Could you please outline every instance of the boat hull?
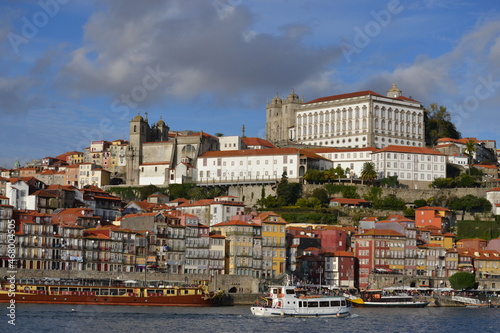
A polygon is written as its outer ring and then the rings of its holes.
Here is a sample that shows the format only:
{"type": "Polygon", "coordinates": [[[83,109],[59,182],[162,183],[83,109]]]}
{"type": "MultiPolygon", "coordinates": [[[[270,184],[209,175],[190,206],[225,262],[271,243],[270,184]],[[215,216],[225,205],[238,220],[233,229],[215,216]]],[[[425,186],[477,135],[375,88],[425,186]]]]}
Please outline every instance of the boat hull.
{"type": "Polygon", "coordinates": [[[353,306],[358,307],[387,307],[408,308],[421,308],[425,307],[430,303],[428,302],[412,302],[402,303],[380,302],[368,302],[358,303],[352,302],[353,306]]]}
{"type": "Polygon", "coordinates": [[[300,317],[346,317],[350,315],[349,308],[342,308],[337,310],[320,312],[300,313],[296,310],[292,308],[291,309],[283,308],[272,308],[257,306],[251,307],[252,314],[256,316],[267,317],[287,316],[300,317]]]}
{"type": "Polygon", "coordinates": [[[143,297],[115,296],[94,296],[72,295],[48,295],[38,294],[16,293],[15,297],[11,297],[5,292],[0,295],[0,303],[8,303],[13,298],[16,303],[52,304],[65,304],[88,305],[106,305],[161,306],[175,306],[198,307],[207,307],[216,305],[211,300],[202,295],[171,296],[143,297]]]}

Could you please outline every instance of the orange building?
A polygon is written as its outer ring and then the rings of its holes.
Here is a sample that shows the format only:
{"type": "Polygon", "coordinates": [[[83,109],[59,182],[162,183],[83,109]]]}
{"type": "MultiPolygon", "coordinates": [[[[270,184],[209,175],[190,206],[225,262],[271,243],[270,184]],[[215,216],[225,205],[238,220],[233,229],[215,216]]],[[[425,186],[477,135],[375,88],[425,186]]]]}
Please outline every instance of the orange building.
{"type": "Polygon", "coordinates": [[[415,208],[415,217],[416,227],[425,227],[434,226],[440,229],[447,230],[453,221],[453,212],[447,208],[441,207],[437,207],[423,206],[425,207],[415,208]]]}
{"type": "Polygon", "coordinates": [[[474,238],[472,239],[463,239],[456,241],[456,248],[459,249],[467,249],[471,250],[480,251],[486,250],[487,244],[488,246],[488,241],[478,238],[474,238]]]}

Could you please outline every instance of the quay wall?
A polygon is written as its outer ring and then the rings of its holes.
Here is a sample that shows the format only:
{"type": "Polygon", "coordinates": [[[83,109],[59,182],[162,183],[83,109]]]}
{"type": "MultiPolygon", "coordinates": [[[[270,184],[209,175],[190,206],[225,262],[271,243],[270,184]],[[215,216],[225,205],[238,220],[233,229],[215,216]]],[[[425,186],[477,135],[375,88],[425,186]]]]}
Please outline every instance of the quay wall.
{"type": "Polygon", "coordinates": [[[16,281],[23,279],[39,279],[48,278],[71,279],[86,279],[119,280],[123,281],[134,280],[143,286],[145,281],[164,281],[165,283],[180,284],[195,284],[196,281],[205,280],[209,281],[209,291],[222,290],[232,295],[245,293],[247,294],[259,292],[259,280],[248,276],[226,275],[216,275],[218,276],[187,274],[171,274],[147,272],[110,272],[88,271],[62,271],[17,269],[14,274],[8,268],[0,268],[0,279],[14,275],[16,281]]]}
{"type": "MultiPolygon", "coordinates": [[[[417,199],[423,199],[427,200],[433,198],[457,196],[460,197],[470,194],[481,197],[486,197],[486,193],[489,188],[463,188],[435,189],[431,188],[425,189],[397,188],[382,188],[382,196],[393,194],[402,199],[408,203],[412,203],[417,199]]],[[[256,205],[257,200],[261,199],[263,192],[266,197],[269,195],[276,195],[276,185],[236,185],[228,187],[228,194],[239,197],[246,205],[251,206],[256,205]]],[[[338,183],[343,185],[356,186],[358,195],[361,197],[370,190],[371,187],[365,185],[346,183],[338,183]]],[[[306,196],[311,195],[314,189],[325,186],[321,184],[303,184],[303,194],[306,196]]],[[[334,196],[341,197],[340,192],[334,196]]]]}

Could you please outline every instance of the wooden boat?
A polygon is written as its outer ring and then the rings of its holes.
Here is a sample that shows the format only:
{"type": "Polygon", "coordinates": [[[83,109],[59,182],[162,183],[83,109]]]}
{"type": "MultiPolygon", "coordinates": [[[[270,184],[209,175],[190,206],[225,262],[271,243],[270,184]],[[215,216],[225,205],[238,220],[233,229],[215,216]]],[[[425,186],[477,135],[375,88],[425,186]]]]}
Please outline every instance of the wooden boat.
{"type": "Polygon", "coordinates": [[[202,285],[190,287],[171,286],[155,287],[106,286],[74,285],[60,284],[62,285],[44,284],[11,284],[7,282],[0,284],[0,302],[6,303],[14,299],[16,303],[41,303],[45,304],[52,303],[58,304],[105,305],[179,306],[194,307],[204,307],[222,305],[222,301],[224,297],[224,292],[213,293],[209,293],[207,287],[202,285]]]}
{"type": "Polygon", "coordinates": [[[257,304],[251,307],[252,314],[258,316],[285,316],[308,317],[330,316],[341,317],[345,317],[350,315],[350,303],[344,296],[334,296],[308,295],[306,290],[290,286],[272,286],[269,291],[269,295],[263,298],[265,304],[257,304]]]}
{"type": "Polygon", "coordinates": [[[408,307],[415,308],[424,307],[428,305],[431,301],[412,296],[404,293],[388,293],[382,290],[369,290],[361,293],[361,297],[348,297],[355,307],[408,307]]]}

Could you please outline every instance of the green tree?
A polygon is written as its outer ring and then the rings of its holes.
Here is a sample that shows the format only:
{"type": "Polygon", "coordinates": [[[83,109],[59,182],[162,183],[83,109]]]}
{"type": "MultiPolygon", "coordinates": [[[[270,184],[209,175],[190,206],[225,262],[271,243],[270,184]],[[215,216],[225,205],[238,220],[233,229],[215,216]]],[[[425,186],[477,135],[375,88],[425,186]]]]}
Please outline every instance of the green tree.
{"type": "MultiPolygon", "coordinates": [[[[457,178],[457,182],[456,183],[458,187],[479,187],[480,185],[475,179],[473,176],[467,174],[463,174],[457,178]]],[[[469,173],[470,171],[471,167],[470,169],[469,167],[469,173]]],[[[476,168],[471,168],[474,169],[476,168]]]]}
{"type": "Polygon", "coordinates": [[[278,202],[280,206],[295,204],[298,199],[302,197],[302,184],[298,183],[288,183],[287,173],[283,172],[281,180],[277,187],[276,193],[277,193],[278,202]]]}
{"type": "Polygon", "coordinates": [[[148,185],[139,188],[140,198],[140,200],[144,200],[149,196],[157,192],[161,192],[161,191],[157,186],[153,185],[148,185]]]}
{"type": "Polygon", "coordinates": [[[360,178],[364,181],[365,181],[369,184],[372,184],[375,179],[377,179],[377,173],[374,162],[365,162],[362,169],[360,178]]]}
{"type": "Polygon", "coordinates": [[[422,207],[427,206],[427,201],[424,199],[418,199],[414,201],[415,208],[419,208],[422,207]]]}
{"type": "Polygon", "coordinates": [[[391,188],[397,187],[399,184],[398,176],[396,175],[392,176],[389,176],[380,180],[380,184],[391,188]]]}
{"type": "Polygon", "coordinates": [[[380,199],[381,198],[382,190],[380,187],[373,187],[369,189],[369,191],[363,194],[363,199],[364,199],[373,203],[380,199]]]}
{"type": "Polygon", "coordinates": [[[329,198],[327,190],[324,188],[317,188],[313,190],[311,197],[317,198],[321,204],[326,205],[329,203],[329,198]]]}
{"type": "Polygon", "coordinates": [[[335,180],[335,179],[339,177],[333,168],[329,168],[331,169],[325,170],[323,173],[325,182],[331,182],[335,180]]]}
{"type": "Polygon", "coordinates": [[[405,201],[399,198],[395,195],[394,194],[390,194],[385,197],[381,199],[377,200],[373,203],[374,208],[381,209],[388,209],[401,210],[405,209],[406,205],[405,201]]]}
{"type": "Polygon", "coordinates": [[[453,289],[458,290],[465,290],[474,288],[476,284],[475,276],[473,273],[465,272],[458,272],[449,277],[450,284],[453,289]]]}
{"type": "Polygon", "coordinates": [[[267,209],[271,208],[275,208],[279,206],[278,199],[275,197],[271,195],[268,195],[267,197],[257,200],[257,205],[261,207],[262,208],[267,208],[267,209]]]}
{"type": "Polygon", "coordinates": [[[359,196],[357,193],[356,187],[354,186],[344,186],[344,187],[341,192],[342,193],[342,197],[347,198],[359,198],[359,196]]]}
{"type": "Polygon", "coordinates": [[[196,185],[194,184],[170,184],[168,187],[169,194],[171,198],[171,199],[184,198],[189,199],[189,190],[196,187],[196,185]]]}
{"type": "Polygon", "coordinates": [[[437,103],[434,103],[424,110],[425,136],[425,141],[428,146],[434,146],[439,138],[447,138],[460,139],[461,135],[454,125],[451,121],[451,114],[447,111],[446,107],[438,105],[437,103]]]}
{"type": "Polygon", "coordinates": [[[473,158],[475,153],[477,149],[477,146],[475,141],[471,139],[470,139],[465,142],[465,147],[463,152],[466,157],[467,155],[468,160],[469,174],[470,175],[471,166],[473,162],[473,158]]]}
{"type": "Polygon", "coordinates": [[[455,178],[436,178],[430,185],[429,183],[429,187],[434,188],[453,188],[457,186],[457,183],[455,178]]]}
{"type": "Polygon", "coordinates": [[[486,212],[491,211],[492,206],[490,202],[486,198],[480,197],[475,196],[471,194],[467,195],[459,198],[455,197],[450,198],[447,203],[450,208],[454,210],[462,210],[462,220],[464,220],[465,212],[473,213],[482,212],[486,212]]]}
{"type": "Polygon", "coordinates": [[[325,180],[324,174],[321,171],[313,169],[309,169],[304,176],[304,180],[314,183],[323,183],[325,180]]]}

